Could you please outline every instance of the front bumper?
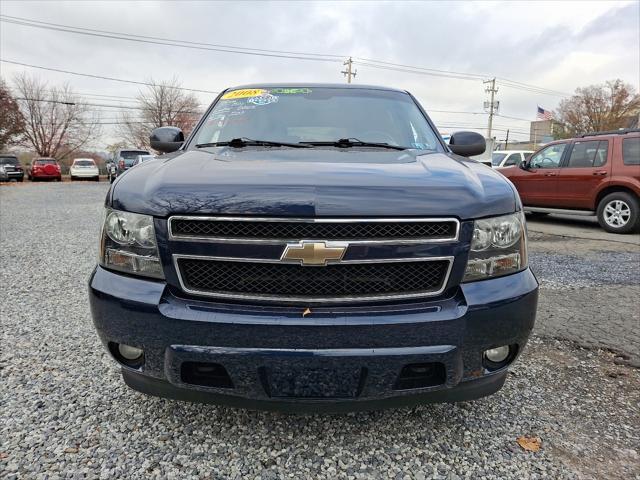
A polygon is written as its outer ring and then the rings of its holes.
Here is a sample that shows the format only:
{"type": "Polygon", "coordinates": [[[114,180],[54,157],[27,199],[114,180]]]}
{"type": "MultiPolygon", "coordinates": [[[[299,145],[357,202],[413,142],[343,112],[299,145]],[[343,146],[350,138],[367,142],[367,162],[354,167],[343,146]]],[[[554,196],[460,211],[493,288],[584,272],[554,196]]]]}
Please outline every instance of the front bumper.
{"type": "Polygon", "coordinates": [[[24,176],[24,171],[9,171],[7,172],[0,172],[0,181],[9,181],[13,179],[20,180],[22,180],[24,176]]]}
{"type": "Polygon", "coordinates": [[[144,365],[137,370],[123,366],[124,379],[129,386],[146,393],[172,398],[218,403],[250,408],[296,411],[336,411],[374,409],[418,403],[467,400],[484,396],[499,390],[506,378],[506,367],[490,372],[483,364],[482,352],[487,349],[503,345],[515,345],[520,353],[534,325],[539,285],[530,270],[505,277],[461,285],[452,297],[412,304],[358,307],[322,307],[303,317],[302,308],[227,304],[180,298],[164,283],[125,276],[97,267],[90,279],[89,294],[94,323],[104,344],[123,343],[144,349],[144,365]],[[232,389],[197,385],[185,380],[183,367],[195,362],[222,365],[231,379],[232,389]],[[419,388],[398,388],[398,379],[405,366],[425,363],[442,365],[445,372],[441,383],[419,388]]]}

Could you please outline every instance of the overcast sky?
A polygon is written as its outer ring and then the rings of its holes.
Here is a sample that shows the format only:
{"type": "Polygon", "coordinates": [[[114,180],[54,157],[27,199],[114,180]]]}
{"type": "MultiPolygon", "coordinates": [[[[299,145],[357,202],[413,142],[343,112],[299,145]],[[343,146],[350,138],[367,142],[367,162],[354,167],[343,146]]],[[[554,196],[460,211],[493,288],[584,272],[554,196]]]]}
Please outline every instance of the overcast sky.
{"type": "MultiPolygon", "coordinates": [[[[427,68],[500,77],[570,94],[578,87],[620,78],[639,89],[640,83],[640,2],[451,2],[336,3],[234,2],[45,2],[0,0],[0,14],[90,29],[244,47],[360,57],[427,68]]],[[[3,59],[78,72],[142,81],[168,79],[177,74],[185,87],[216,91],[238,84],[266,82],[344,82],[341,63],[254,56],[139,43],[22,26],[2,22],[0,26],[0,55],[3,59]]],[[[474,127],[482,132],[488,117],[483,114],[444,113],[435,110],[482,112],[486,97],[481,79],[472,81],[385,70],[358,65],[354,82],[404,88],[414,93],[444,132],[474,127]]],[[[534,120],[537,105],[554,110],[562,97],[499,86],[500,114],[534,120]]],[[[69,82],[79,93],[134,97],[140,86],[26,68],[55,84],[69,82]]],[[[498,129],[511,128],[511,138],[526,139],[529,126],[527,121],[499,118],[494,122],[498,129]]],[[[2,62],[0,72],[7,81],[25,68],[2,62]]],[[[98,148],[114,138],[108,126],[98,144],[98,148]]],[[[208,104],[215,96],[211,94],[197,94],[203,104],[208,104]]],[[[103,119],[117,119],[115,111],[104,109],[103,119]]],[[[496,131],[498,139],[504,138],[504,130],[496,131]]],[[[87,97],[87,101],[102,102],[96,97],[87,97]]]]}

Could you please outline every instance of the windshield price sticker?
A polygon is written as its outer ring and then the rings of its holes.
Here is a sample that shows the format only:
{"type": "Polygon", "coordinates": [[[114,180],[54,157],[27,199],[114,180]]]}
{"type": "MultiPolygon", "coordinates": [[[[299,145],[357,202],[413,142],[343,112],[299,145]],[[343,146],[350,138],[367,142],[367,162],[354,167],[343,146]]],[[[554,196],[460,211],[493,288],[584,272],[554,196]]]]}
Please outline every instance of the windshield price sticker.
{"type": "Polygon", "coordinates": [[[222,97],[223,100],[230,100],[234,99],[254,97],[262,95],[267,92],[262,89],[244,89],[242,90],[237,90],[225,93],[222,97]]]}
{"type": "Polygon", "coordinates": [[[312,92],[312,90],[308,88],[275,88],[269,90],[269,93],[274,94],[308,94],[312,92]]]}

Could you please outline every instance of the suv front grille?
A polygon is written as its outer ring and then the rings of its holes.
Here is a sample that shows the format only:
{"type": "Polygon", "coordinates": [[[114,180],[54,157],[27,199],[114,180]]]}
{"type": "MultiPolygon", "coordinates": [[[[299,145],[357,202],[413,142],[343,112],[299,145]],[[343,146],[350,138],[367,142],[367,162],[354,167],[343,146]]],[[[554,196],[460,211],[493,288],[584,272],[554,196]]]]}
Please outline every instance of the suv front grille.
{"type": "Polygon", "coordinates": [[[416,242],[452,241],[457,239],[459,221],[455,219],[391,219],[387,220],[287,219],[250,219],[217,217],[217,218],[172,217],[169,221],[170,238],[187,240],[194,239],[214,241],[218,240],[255,241],[275,241],[282,242],[309,239],[355,241],[369,242],[384,241],[391,243],[416,242]]]}
{"type": "Polygon", "coordinates": [[[444,289],[451,263],[450,259],[442,259],[380,263],[346,263],[334,264],[323,267],[309,267],[280,263],[259,263],[180,257],[175,260],[184,290],[190,293],[223,297],[274,300],[281,302],[312,302],[368,300],[409,297],[438,294],[444,289]]]}

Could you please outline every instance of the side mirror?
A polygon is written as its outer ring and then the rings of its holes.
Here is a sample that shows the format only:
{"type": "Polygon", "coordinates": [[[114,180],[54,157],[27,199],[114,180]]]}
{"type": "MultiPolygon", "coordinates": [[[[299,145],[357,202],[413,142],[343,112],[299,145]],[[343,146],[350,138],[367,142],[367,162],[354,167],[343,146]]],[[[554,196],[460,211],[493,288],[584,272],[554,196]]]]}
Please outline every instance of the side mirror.
{"type": "Polygon", "coordinates": [[[184,142],[184,135],[181,129],[176,127],[168,126],[166,127],[160,127],[153,130],[150,136],[150,144],[153,149],[165,153],[173,152],[179,149],[184,142]]]}
{"type": "Polygon", "coordinates": [[[525,160],[521,162],[518,165],[520,169],[525,170],[529,170],[530,168],[530,163],[529,165],[530,160],[525,160]]]}
{"type": "Polygon", "coordinates": [[[485,152],[486,148],[486,142],[483,136],[475,132],[464,131],[460,132],[457,132],[452,135],[449,141],[449,147],[453,153],[461,156],[468,157],[479,155],[485,152]]]}

